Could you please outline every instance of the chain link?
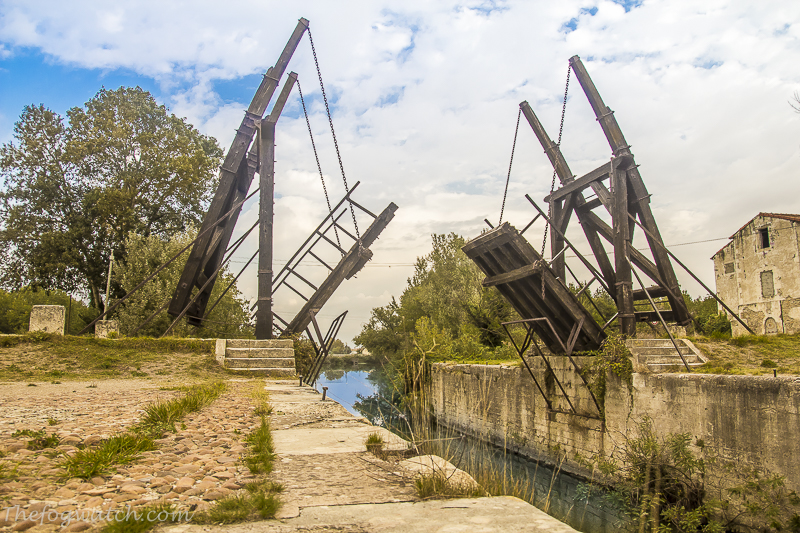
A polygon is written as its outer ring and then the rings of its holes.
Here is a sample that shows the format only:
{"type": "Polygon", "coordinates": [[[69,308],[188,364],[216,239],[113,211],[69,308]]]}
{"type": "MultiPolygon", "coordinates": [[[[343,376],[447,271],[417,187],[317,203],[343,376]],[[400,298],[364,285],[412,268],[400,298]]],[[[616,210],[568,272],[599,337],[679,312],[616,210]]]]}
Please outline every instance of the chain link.
{"type": "MultiPolygon", "coordinates": [[[[556,146],[557,150],[550,190],[550,195],[552,195],[554,190],[557,173],[558,156],[560,153],[560,146],[562,138],[569,85],[571,70],[571,64],[569,64],[568,69],[562,106],[562,109],[560,125],[556,146]]],[[[541,251],[540,255],[543,259],[545,250],[549,226],[549,221],[545,227],[541,251]]],[[[551,201],[548,206],[548,217],[551,221],[553,216],[552,208],[553,204],[551,201]]],[[[544,299],[545,293],[545,287],[544,276],[542,276],[542,299],[544,299]]]]}
{"type": "Polygon", "coordinates": [[[520,121],[521,115],[521,107],[518,112],[514,137],[509,165],[501,209],[498,225],[502,225],[502,220],[506,201],[514,155],[520,121]]]}
{"type": "Polygon", "coordinates": [[[328,209],[334,224],[334,230],[337,242],[341,248],[341,244],[337,228],[328,193],[315,143],[310,122],[303,95],[299,79],[296,82],[309,133],[313,150],[321,181],[328,209]]]}
{"type": "MultiPolygon", "coordinates": [[[[337,140],[330,110],[322,78],[316,51],[310,29],[310,26],[307,31],[317,72],[328,119],[330,126],[337,156],[345,188],[347,194],[349,194],[349,189],[337,140]]],[[[352,202],[349,202],[351,214],[354,224],[356,235],[360,244],[360,235],[352,202]]]]}

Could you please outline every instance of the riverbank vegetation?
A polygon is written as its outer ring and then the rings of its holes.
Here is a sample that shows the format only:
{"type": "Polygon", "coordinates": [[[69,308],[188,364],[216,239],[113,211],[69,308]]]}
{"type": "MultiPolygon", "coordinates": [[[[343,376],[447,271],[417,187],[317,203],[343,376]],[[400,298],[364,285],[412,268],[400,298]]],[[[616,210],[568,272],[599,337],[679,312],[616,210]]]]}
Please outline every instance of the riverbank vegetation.
{"type": "Polygon", "coordinates": [[[671,434],[661,437],[654,431],[651,420],[647,419],[639,424],[635,435],[625,439],[616,458],[597,457],[594,464],[611,484],[584,484],[579,491],[584,499],[593,493],[628,519],[627,524],[620,524],[620,528],[630,531],[689,532],[713,533],[755,531],[800,531],[800,498],[795,492],[786,488],[783,477],[725,461],[710,454],[702,441],[694,441],[689,434],[671,434]]]}
{"type": "MultiPolygon", "coordinates": [[[[495,288],[481,286],[484,275],[461,249],[466,242],[463,237],[452,234],[432,236],[432,252],[416,260],[414,273],[398,298],[394,298],[385,306],[372,309],[369,321],[355,339],[356,343],[381,356],[395,367],[407,367],[411,360],[428,362],[449,361],[468,363],[485,363],[518,362],[518,356],[509,341],[501,323],[519,319],[517,313],[495,288]]],[[[694,299],[687,293],[683,295],[693,317],[694,329],[710,342],[726,342],[730,340],[730,323],[724,316],[718,314],[716,301],[710,296],[694,299]]],[[[591,305],[585,293],[580,296],[583,304],[600,324],[617,312],[614,303],[601,287],[591,295],[596,307],[591,305]]],[[[652,336],[666,336],[662,329],[641,325],[652,336]]],[[[511,328],[512,334],[522,336],[522,330],[511,328]]],[[[616,328],[613,321],[609,329],[616,328]]]]}

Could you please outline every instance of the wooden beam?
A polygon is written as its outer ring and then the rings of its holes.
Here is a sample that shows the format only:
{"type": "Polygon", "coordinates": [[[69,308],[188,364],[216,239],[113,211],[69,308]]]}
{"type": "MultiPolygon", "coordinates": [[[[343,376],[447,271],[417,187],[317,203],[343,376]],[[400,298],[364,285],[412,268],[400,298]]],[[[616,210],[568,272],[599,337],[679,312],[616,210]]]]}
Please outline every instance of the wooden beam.
{"type": "MultiPolygon", "coordinates": [[[[301,18],[274,67],[270,67],[261,82],[251,102],[220,169],[218,188],[210,204],[200,228],[201,232],[212,226],[224,212],[229,211],[235,200],[237,187],[241,191],[241,177],[249,175],[247,152],[255,134],[255,121],[261,119],[273,95],[278,83],[309,24],[307,19],[301,18]]],[[[204,272],[206,276],[216,269],[228,244],[240,210],[236,211],[222,226],[218,232],[210,232],[202,238],[197,240],[192,248],[168,309],[169,313],[173,316],[179,315],[193,299],[192,290],[204,284],[199,282],[200,274],[204,272]]],[[[202,316],[208,299],[207,295],[203,295],[193,305],[192,316],[202,316]],[[203,309],[193,309],[198,306],[203,309]]],[[[210,293],[213,288],[213,281],[206,292],[210,293]]]]}
{"type": "MultiPolygon", "coordinates": [[[[610,175],[612,163],[611,161],[562,187],[544,199],[545,202],[555,201],[574,192],[579,192],[590,186],[595,182],[607,179],[610,175]]],[[[617,158],[615,161],[616,167],[626,169],[633,162],[632,157],[625,157],[617,158]]]]}
{"type": "Polygon", "coordinates": [[[512,282],[529,276],[541,270],[541,265],[527,265],[502,274],[486,277],[481,284],[485,287],[489,287],[512,282]]]}
{"type": "Polygon", "coordinates": [[[334,268],[319,288],[305,304],[297,315],[293,318],[285,329],[285,333],[302,333],[312,321],[312,313],[318,313],[344,280],[356,274],[366,263],[365,256],[371,257],[370,247],[393,218],[398,206],[391,202],[387,207],[373,222],[362,236],[361,241],[354,243],[347,253],[334,268]]]}
{"type": "MultiPolygon", "coordinates": [[[[574,181],[574,177],[557,145],[547,135],[542,125],[526,100],[519,104],[521,110],[555,169],[561,183],[565,185],[574,181]]],[[[604,278],[611,297],[615,299],[615,274],[607,253],[600,240],[595,229],[585,224],[581,208],[586,202],[581,192],[575,192],[573,201],[576,213],[581,223],[588,242],[597,261],[604,278]]],[[[590,186],[600,198],[604,190],[597,187],[598,183],[596,182],[590,186]]]]}
{"type": "MultiPolygon", "coordinates": [[[[627,172],[632,194],[631,203],[635,203],[643,226],[648,230],[647,239],[660,277],[671,293],[669,297],[670,305],[675,313],[676,321],[681,324],[687,324],[692,320],[680,292],[679,284],[668,255],[658,244],[663,244],[656,222],[649,205],[649,194],[639,172],[635,166],[627,172]]],[[[596,87],[578,56],[573,56],[570,60],[570,64],[599,122],[615,156],[633,156],[629,147],[611,109],[605,105],[596,87]]]]}

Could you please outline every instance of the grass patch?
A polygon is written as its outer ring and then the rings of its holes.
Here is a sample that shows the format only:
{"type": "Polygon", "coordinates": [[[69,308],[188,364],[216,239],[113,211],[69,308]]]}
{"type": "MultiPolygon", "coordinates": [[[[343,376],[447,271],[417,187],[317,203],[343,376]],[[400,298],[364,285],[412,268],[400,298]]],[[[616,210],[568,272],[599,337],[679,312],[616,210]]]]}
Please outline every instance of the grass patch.
{"type": "Polygon", "coordinates": [[[732,374],[755,375],[771,374],[774,368],[780,374],[800,374],[800,334],[779,334],[770,336],[758,335],[748,335],[732,338],[715,339],[711,337],[691,337],[690,339],[703,353],[709,359],[706,364],[697,368],[695,372],[714,374],[732,374]]]}
{"type": "Polygon", "coordinates": [[[53,379],[90,379],[128,376],[144,378],[154,375],[185,374],[193,376],[219,375],[227,373],[214,361],[214,341],[184,338],[167,338],[159,339],[143,337],[112,339],[99,339],[92,336],[61,336],[35,333],[35,334],[0,337],[0,379],[16,381],[40,380],[49,382],[53,379]]]}
{"type": "Polygon", "coordinates": [[[285,489],[282,485],[265,480],[261,480],[256,482],[248,483],[244,489],[219,500],[212,506],[205,511],[194,516],[193,522],[201,524],[227,524],[245,521],[251,519],[264,519],[273,518],[280,507],[280,501],[277,495],[285,489]]]}
{"type": "Polygon", "coordinates": [[[16,431],[10,436],[15,437],[29,437],[30,439],[27,444],[27,449],[32,450],[39,450],[56,447],[60,441],[60,438],[54,434],[47,434],[43,429],[38,431],[26,429],[16,431]]]}
{"type": "Polygon", "coordinates": [[[118,513],[125,516],[121,519],[117,521],[114,513],[111,513],[112,521],[108,522],[102,530],[105,533],[143,533],[162,523],[175,523],[183,521],[188,522],[193,518],[194,513],[186,510],[180,511],[172,504],[157,504],[136,510],[132,510],[118,513]]]}
{"type": "Polygon", "coordinates": [[[418,476],[415,480],[415,486],[418,496],[423,499],[438,498],[479,497],[484,496],[484,491],[480,486],[473,484],[459,483],[448,477],[441,471],[435,471],[429,474],[425,474],[418,476]]]}
{"type": "Polygon", "coordinates": [[[132,462],[143,452],[155,449],[154,439],[160,438],[165,431],[175,431],[175,423],[187,414],[199,410],[213,402],[226,389],[225,382],[214,382],[188,388],[183,388],[186,392],[184,396],[151,404],[145,408],[145,417],[129,431],[112,437],[103,441],[96,447],[80,450],[70,457],[65,458],[61,465],[66,473],[66,477],[77,477],[85,479],[109,473],[115,466],[132,462]]]}
{"type": "Polygon", "coordinates": [[[250,448],[244,458],[244,462],[253,474],[268,473],[272,471],[275,455],[270,426],[266,416],[262,415],[260,426],[251,432],[245,439],[250,448]]]}
{"type": "Polygon", "coordinates": [[[116,465],[127,464],[139,457],[142,452],[153,450],[157,447],[150,436],[128,432],[113,436],[102,441],[98,446],[77,451],[74,455],[66,457],[60,465],[65,471],[65,478],[80,478],[86,480],[96,476],[110,473],[116,465]]]}
{"type": "Polygon", "coordinates": [[[176,431],[175,422],[192,412],[198,411],[216,400],[226,389],[226,384],[220,381],[192,387],[183,387],[179,389],[186,392],[184,396],[164,401],[157,402],[145,407],[145,415],[132,431],[158,436],[165,431],[176,431]]]}
{"type": "Polygon", "coordinates": [[[384,439],[381,434],[377,432],[375,432],[368,435],[365,441],[365,446],[367,451],[379,457],[383,456],[383,452],[385,445],[384,439]]]}

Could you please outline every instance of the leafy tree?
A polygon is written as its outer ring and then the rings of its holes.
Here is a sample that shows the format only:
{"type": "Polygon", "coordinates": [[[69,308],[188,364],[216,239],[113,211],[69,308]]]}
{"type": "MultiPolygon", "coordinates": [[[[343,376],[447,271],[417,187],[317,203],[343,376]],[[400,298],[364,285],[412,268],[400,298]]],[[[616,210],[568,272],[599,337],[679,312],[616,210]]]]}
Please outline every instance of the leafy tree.
{"type": "Polygon", "coordinates": [[[0,289],[0,333],[7,334],[24,333],[28,331],[31,311],[34,305],[62,305],[67,313],[65,327],[65,334],[75,334],[97,316],[98,310],[89,307],[82,301],[73,299],[65,292],[57,290],[53,291],[35,290],[27,287],[19,291],[6,292],[0,289]]]}
{"type": "MultiPolygon", "coordinates": [[[[354,340],[374,354],[390,357],[424,352],[427,360],[458,359],[479,359],[493,355],[495,348],[505,348],[505,333],[499,323],[511,320],[517,315],[494,287],[486,289],[482,286],[483,274],[461,249],[465,243],[464,238],[453,234],[432,236],[432,252],[417,259],[414,272],[398,302],[394,297],[387,306],[373,309],[370,320],[354,340]]],[[[503,350],[504,358],[509,350],[503,350]]]]}
{"type": "Polygon", "coordinates": [[[14,141],[0,146],[0,174],[4,181],[4,190],[0,191],[0,282],[4,287],[19,288],[25,286],[87,292],[91,306],[103,308],[102,294],[111,249],[117,262],[126,259],[125,238],[129,233],[165,238],[198,224],[215,187],[215,175],[222,153],[214,139],[204,135],[157,103],[149,93],[139,88],[122,87],[116,90],[102,89],[82,107],[71,108],[67,113],[68,122],[42,105],[25,107],[14,129],[14,141]]]}
{"type": "MultiPolygon", "coordinates": [[[[126,300],[114,314],[119,321],[121,334],[132,335],[135,329],[157,311],[162,309],[151,321],[135,333],[140,336],[160,336],[174,320],[162,307],[172,296],[189,255],[187,251],[126,300]]],[[[167,241],[155,235],[143,236],[131,233],[124,244],[128,254],[126,260],[117,268],[117,277],[122,291],[127,293],[194,239],[195,232],[185,232],[167,241]]],[[[233,337],[251,334],[249,305],[234,284],[209,315],[207,320],[196,334],[201,337],[233,337]]],[[[233,275],[223,268],[211,294],[210,304],[216,301],[233,279],[233,275]]],[[[189,332],[183,319],[175,331],[179,335],[189,332]]]]}
{"type": "Polygon", "coordinates": [[[342,341],[338,339],[334,339],[331,345],[330,353],[335,354],[350,354],[352,350],[349,346],[342,341]]]}

